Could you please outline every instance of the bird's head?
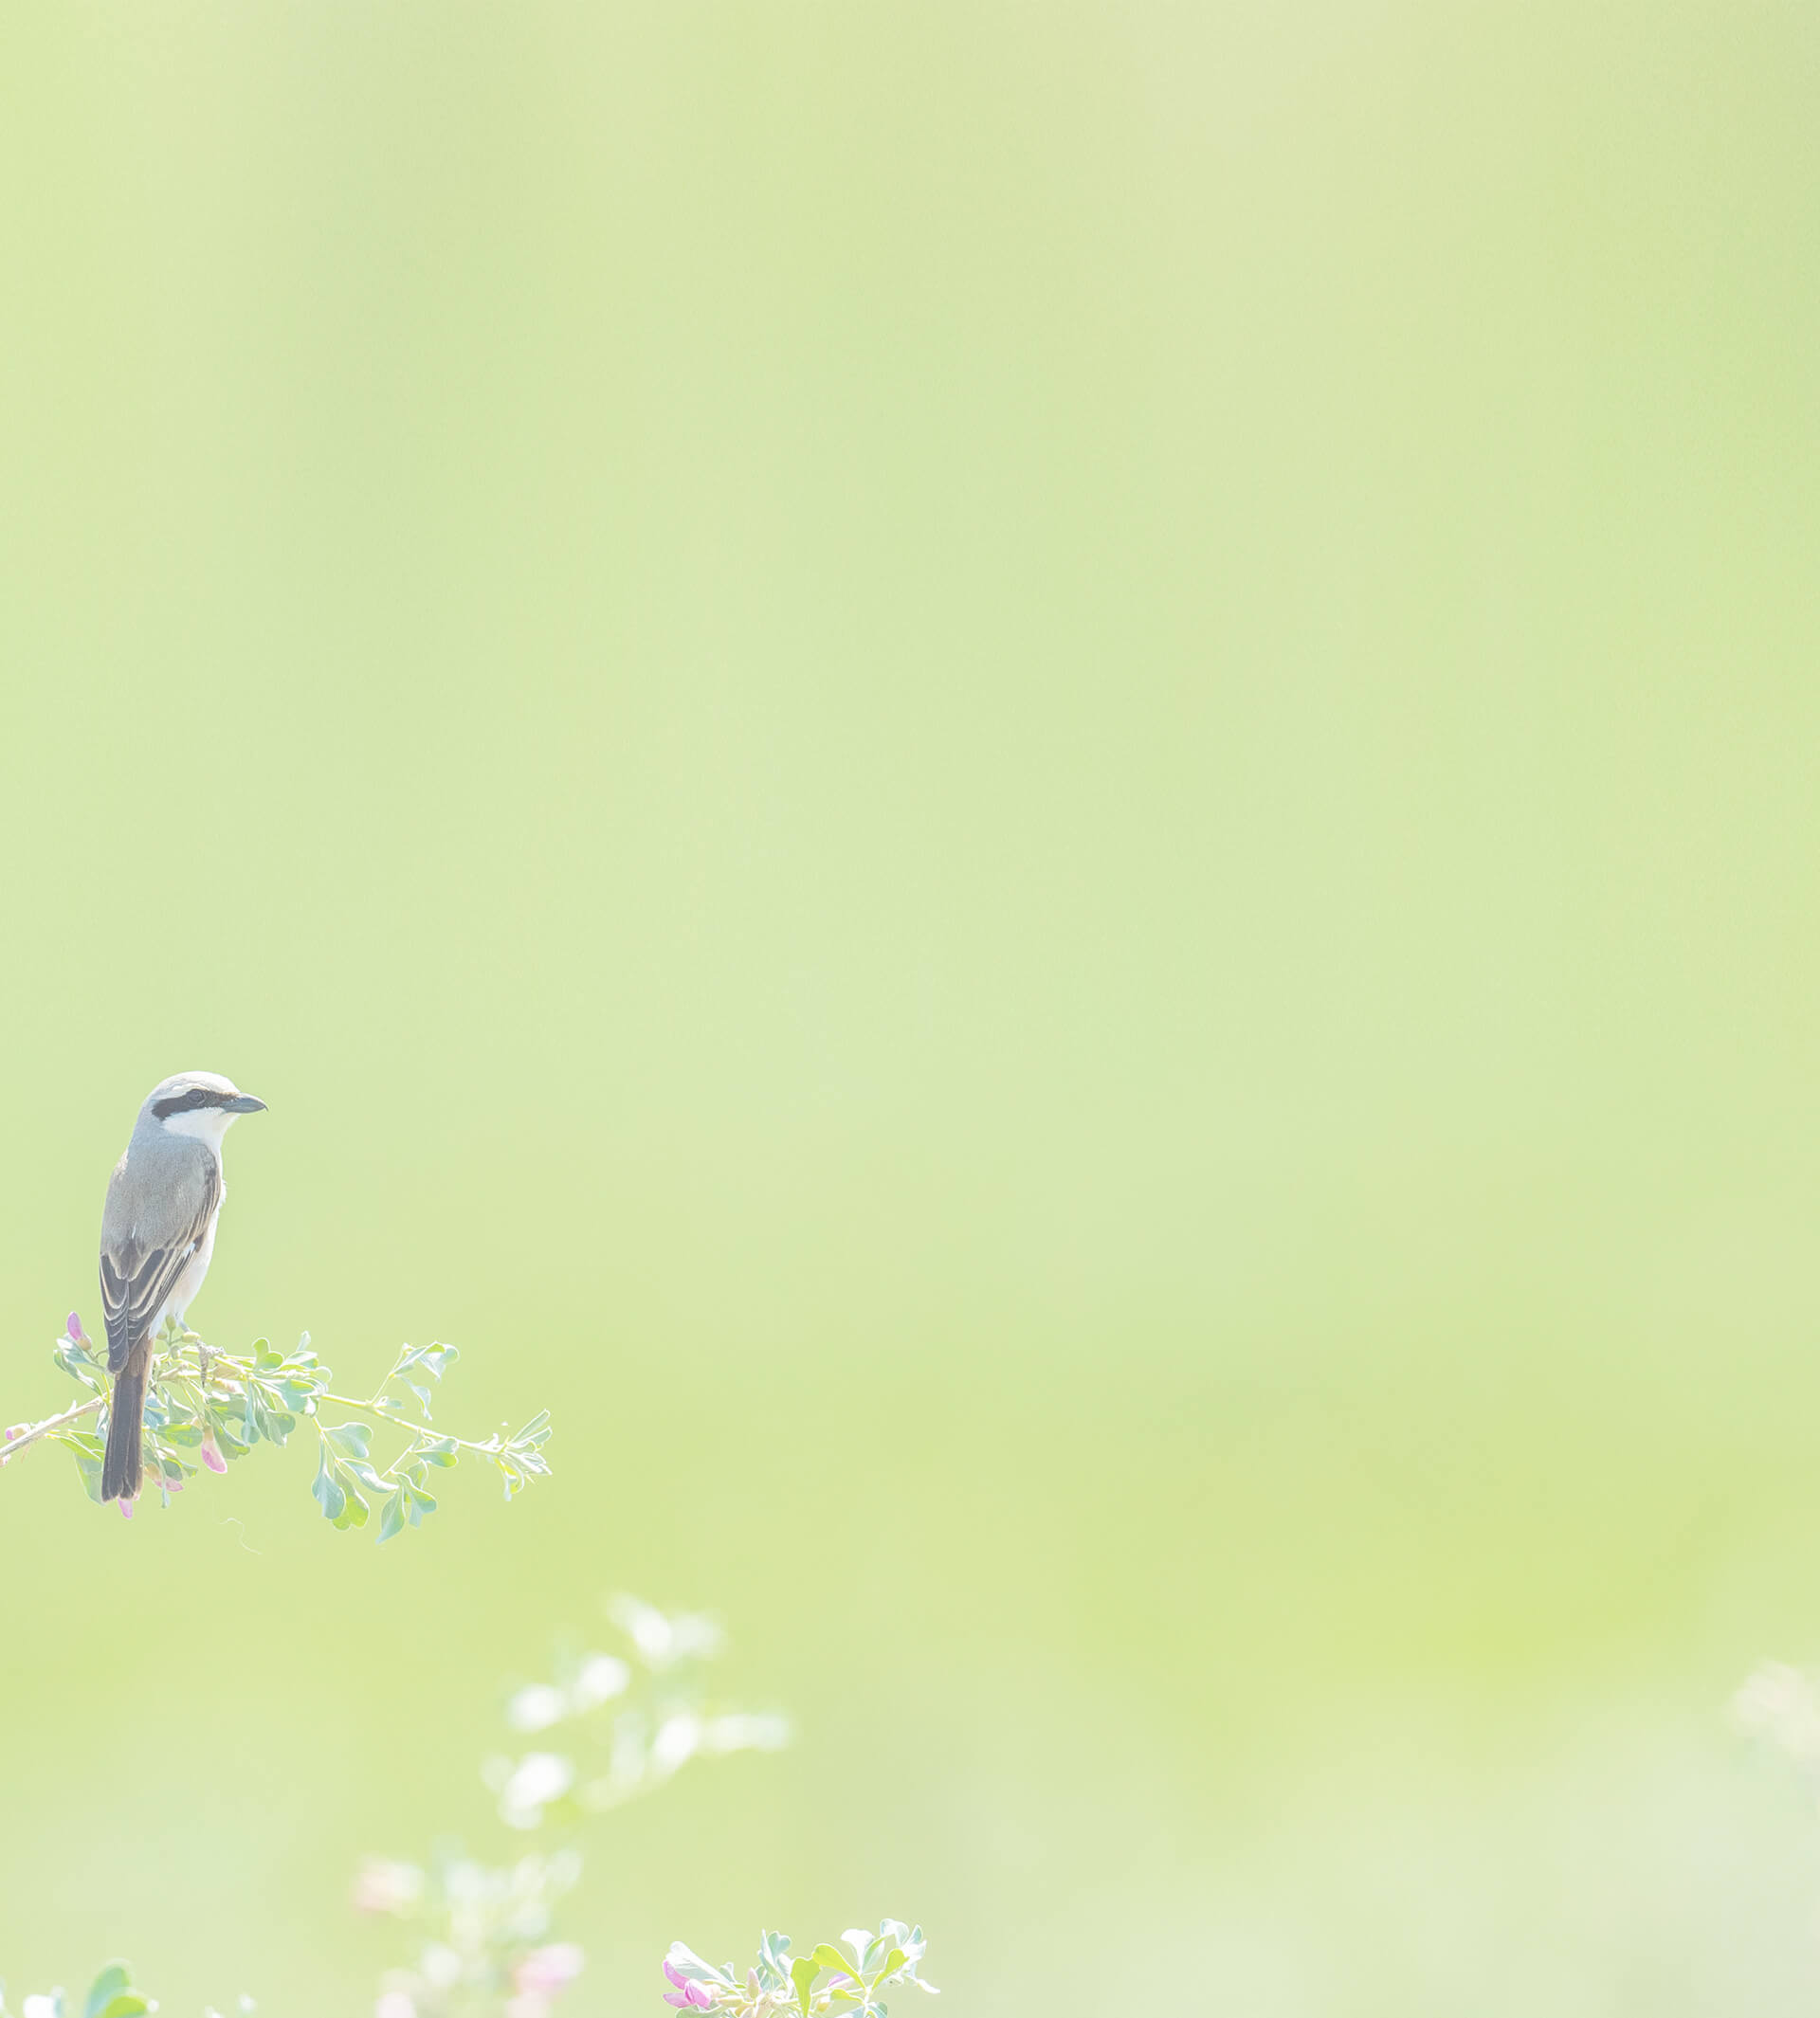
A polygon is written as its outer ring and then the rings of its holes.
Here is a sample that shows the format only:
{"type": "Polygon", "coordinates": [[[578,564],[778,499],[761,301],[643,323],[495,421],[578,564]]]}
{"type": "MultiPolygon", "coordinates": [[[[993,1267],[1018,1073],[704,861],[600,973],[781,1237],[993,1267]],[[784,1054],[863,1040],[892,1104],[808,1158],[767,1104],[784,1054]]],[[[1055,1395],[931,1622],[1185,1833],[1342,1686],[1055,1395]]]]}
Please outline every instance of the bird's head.
{"type": "Polygon", "coordinates": [[[193,1070],[167,1078],[151,1091],[141,1108],[141,1118],[173,1134],[193,1136],[218,1147],[228,1126],[242,1114],[264,1111],[266,1103],[253,1096],[242,1093],[226,1076],[193,1070]]]}

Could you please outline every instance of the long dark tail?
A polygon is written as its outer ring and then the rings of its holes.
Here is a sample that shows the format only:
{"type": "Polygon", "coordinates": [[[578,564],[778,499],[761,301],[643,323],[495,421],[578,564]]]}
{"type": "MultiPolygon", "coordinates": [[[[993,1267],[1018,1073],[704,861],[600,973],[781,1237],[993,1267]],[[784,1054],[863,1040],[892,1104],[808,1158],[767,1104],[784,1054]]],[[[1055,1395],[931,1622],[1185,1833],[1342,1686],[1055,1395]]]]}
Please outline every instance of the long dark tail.
{"type": "Polygon", "coordinates": [[[135,1355],[115,1378],[102,1478],[102,1500],[136,1498],[141,1490],[143,1417],[149,1354],[135,1355]]]}

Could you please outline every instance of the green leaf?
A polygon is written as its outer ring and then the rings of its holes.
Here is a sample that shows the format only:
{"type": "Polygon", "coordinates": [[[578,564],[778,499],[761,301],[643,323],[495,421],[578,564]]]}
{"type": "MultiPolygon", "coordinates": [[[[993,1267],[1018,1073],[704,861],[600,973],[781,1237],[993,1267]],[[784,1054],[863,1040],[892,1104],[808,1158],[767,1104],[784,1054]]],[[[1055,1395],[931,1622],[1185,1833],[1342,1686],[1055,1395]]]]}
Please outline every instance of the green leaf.
{"type": "Polygon", "coordinates": [[[817,1963],[810,1957],[798,1957],[791,1965],[790,1975],[795,1987],[799,2009],[807,2016],[810,2010],[810,1989],[819,1971],[817,1963]]]}
{"type": "Polygon", "coordinates": [[[882,1965],[870,1979],[870,1987],[876,1989],[879,1984],[888,1978],[904,1965],[907,1958],[902,1949],[894,1947],[882,1965]]]}
{"type": "Polygon", "coordinates": [[[857,1973],[857,1966],[853,1958],[845,1955],[829,1944],[820,1943],[813,1951],[813,1959],[819,1968],[834,1970],[851,1977],[857,1973]]]}
{"type": "Polygon", "coordinates": [[[312,1487],[312,1492],[326,1518],[340,1525],[347,1500],[347,1493],[335,1475],[326,1443],[322,1448],[318,1473],[312,1487]]]}
{"type": "Polygon", "coordinates": [[[113,1996],[96,2014],[96,2018],[140,2018],[152,2009],[150,2002],[144,1995],[129,1988],[113,1996]]]}
{"type": "Polygon", "coordinates": [[[453,1438],[440,1437],[422,1441],[416,1445],[415,1456],[427,1462],[444,1467],[451,1467],[457,1464],[459,1458],[459,1449],[453,1438]]]}
{"type": "Polygon", "coordinates": [[[434,1497],[417,1488],[409,1486],[402,1489],[410,1501],[407,1509],[411,1526],[419,1526],[424,1517],[438,1510],[438,1503],[434,1497]]]}
{"type": "Polygon", "coordinates": [[[345,1503],[341,1511],[334,1519],[334,1525],[340,1531],[362,1528],[369,1518],[370,1509],[368,1503],[358,1491],[354,1489],[343,1475],[342,1481],[345,1490],[345,1503]]]}
{"type": "Polygon", "coordinates": [[[326,1439],[349,1457],[364,1461],[368,1460],[372,1435],[372,1426],[363,1422],[347,1422],[327,1429],[323,1432],[326,1439]]]}
{"type": "Polygon", "coordinates": [[[113,1996],[131,1988],[131,1973],[126,1964],[117,1961],[104,1968],[95,1979],[86,1995],[83,2018],[98,2018],[113,1996]]]}
{"type": "Polygon", "coordinates": [[[406,1524],[401,1503],[402,1494],[394,1491],[386,1500],[381,1510],[380,1519],[376,1541],[381,1545],[401,1532],[406,1524]]]}

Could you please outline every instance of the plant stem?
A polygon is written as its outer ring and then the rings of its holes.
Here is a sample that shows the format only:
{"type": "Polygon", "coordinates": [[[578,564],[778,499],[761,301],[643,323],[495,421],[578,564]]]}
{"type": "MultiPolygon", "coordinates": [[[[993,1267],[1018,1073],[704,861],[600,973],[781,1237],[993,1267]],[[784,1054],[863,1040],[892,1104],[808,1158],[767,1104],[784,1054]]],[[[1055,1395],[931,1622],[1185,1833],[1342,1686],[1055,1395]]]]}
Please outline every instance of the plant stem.
{"type": "Polygon", "coordinates": [[[318,1403],[326,1402],[370,1414],[410,1432],[415,1437],[428,1434],[451,1443],[464,1449],[488,1452],[495,1447],[494,1439],[483,1443],[448,1435],[436,1429],[433,1424],[416,1422],[373,1401],[361,1401],[324,1390],[317,1391],[315,1398],[318,1403]]]}
{"type": "Polygon", "coordinates": [[[100,1409],[106,1400],[105,1395],[98,1395],[85,1402],[79,1404],[62,1413],[41,1421],[0,1446],[0,1464],[4,1464],[26,1446],[57,1428],[100,1409]]]}

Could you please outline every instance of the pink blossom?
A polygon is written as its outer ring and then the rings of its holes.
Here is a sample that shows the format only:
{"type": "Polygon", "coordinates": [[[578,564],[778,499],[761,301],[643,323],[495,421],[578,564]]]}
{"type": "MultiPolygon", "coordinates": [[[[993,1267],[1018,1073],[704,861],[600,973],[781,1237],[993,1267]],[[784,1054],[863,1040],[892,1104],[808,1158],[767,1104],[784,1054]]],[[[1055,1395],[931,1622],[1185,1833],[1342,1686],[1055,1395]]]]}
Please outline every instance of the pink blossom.
{"type": "Polygon", "coordinates": [[[214,1432],[211,1428],[205,1430],[200,1448],[203,1463],[210,1470],[218,1474],[225,1472],[227,1465],[214,1432]]]}
{"type": "Polygon", "coordinates": [[[574,1943],[557,1943],[544,1946],[531,1952],[517,1964],[513,1973],[514,1987],[521,1991],[549,1995],[561,1991],[580,1973],[584,1963],[583,1951],[574,1943]]]}
{"type": "Polygon", "coordinates": [[[664,1995],[664,2001],[679,2009],[692,2007],[701,2009],[712,2009],[715,1999],[707,1987],[684,1975],[667,1959],[663,1965],[664,1974],[675,1987],[675,1991],[664,1995]]]}
{"type": "Polygon", "coordinates": [[[69,1339],[73,1344],[85,1346],[86,1342],[79,1314],[72,1310],[66,1318],[66,1333],[69,1339]]]}
{"type": "Polygon", "coordinates": [[[135,1500],[123,1497],[118,1502],[122,1518],[130,1520],[133,1517],[135,1506],[135,1500]]]}

